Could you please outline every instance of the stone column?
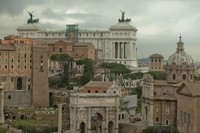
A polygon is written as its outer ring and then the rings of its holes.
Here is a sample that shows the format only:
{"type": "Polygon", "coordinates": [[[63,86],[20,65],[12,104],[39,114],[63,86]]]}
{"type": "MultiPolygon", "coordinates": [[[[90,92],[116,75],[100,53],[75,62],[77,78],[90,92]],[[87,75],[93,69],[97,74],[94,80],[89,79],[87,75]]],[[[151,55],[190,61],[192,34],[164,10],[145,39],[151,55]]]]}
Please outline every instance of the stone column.
{"type": "Polygon", "coordinates": [[[119,41],[117,46],[118,48],[118,58],[120,58],[120,42],[119,41]]]}
{"type": "Polygon", "coordinates": [[[90,107],[88,107],[88,111],[87,116],[88,117],[87,120],[87,133],[91,133],[91,111],[90,107]]]}
{"type": "Polygon", "coordinates": [[[62,104],[58,104],[58,133],[62,133],[62,104]]]}
{"type": "Polygon", "coordinates": [[[0,124],[4,124],[5,123],[4,116],[4,96],[3,85],[0,85],[0,124]]]}
{"type": "Polygon", "coordinates": [[[104,126],[105,133],[108,133],[108,107],[106,107],[105,112],[106,110],[105,115],[105,128],[104,126]]]}
{"type": "Polygon", "coordinates": [[[116,110],[115,115],[115,122],[114,129],[114,133],[118,133],[118,111],[119,113],[118,108],[117,106],[115,109],[116,110]]]}

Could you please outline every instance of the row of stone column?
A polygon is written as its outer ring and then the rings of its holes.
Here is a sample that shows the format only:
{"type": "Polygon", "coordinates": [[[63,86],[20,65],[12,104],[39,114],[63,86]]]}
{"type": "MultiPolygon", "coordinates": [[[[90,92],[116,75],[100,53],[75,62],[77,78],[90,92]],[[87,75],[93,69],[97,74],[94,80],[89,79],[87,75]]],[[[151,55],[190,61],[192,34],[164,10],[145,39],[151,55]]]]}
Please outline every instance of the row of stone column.
{"type": "Polygon", "coordinates": [[[116,58],[121,58],[126,59],[127,57],[128,52],[127,54],[128,50],[128,47],[127,42],[115,42],[114,49],[114,53],[115,51],[114,56],[116,58]]]}
{"type": "MultiPolygon", "coordinates": [[[[79,108],[70,108],[70,115],[74,116],[69,118],[74,120],[70,120],[70,129],[73,133],[77,133],[80,132],[81,129],[80,128],[81,121],[79,119],[79,108]]],[[[101,126],[102,132],[100,133],[108,133],[109,128],[108,126],[109,120],[108,111],[109,113],[109,109],[107,106],[105,109],[105,118],[103,118],[102,127],[101,126]]],[[[85,132],[83,133],[90,133],[92,132],[91,125],[91,108],[87,108],[87,119],[85,124],[86,128],[85,126],[85,132]]],[[[115,112],[115,124],[113,124],[113,132],[111,133],[118,133],[118,110],[116,107],[115,112]]]]}

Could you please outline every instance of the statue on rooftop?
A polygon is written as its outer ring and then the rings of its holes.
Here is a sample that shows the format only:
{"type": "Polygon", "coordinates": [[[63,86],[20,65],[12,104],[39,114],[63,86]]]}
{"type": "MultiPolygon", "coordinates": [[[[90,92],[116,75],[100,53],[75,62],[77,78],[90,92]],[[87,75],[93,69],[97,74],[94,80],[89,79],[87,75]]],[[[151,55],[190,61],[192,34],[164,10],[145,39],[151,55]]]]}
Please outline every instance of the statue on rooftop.
{"type": "Polygon", "coordinates": [[[28,24],[34,24],[35,22],[35,24],[39,23],[39,18],[35,19],[33,19],[33,10],[32,12],[28,12],[30,17],[27,21],[28,24]]]}
{"type": "Polygon", "coordinates": [[[130,22],[131,22],[131,18],[126,18],[125,20],[125,11],[122,11],[120,10],[122,14],[121,19],[118,20],[119,23],[130,22]]]}

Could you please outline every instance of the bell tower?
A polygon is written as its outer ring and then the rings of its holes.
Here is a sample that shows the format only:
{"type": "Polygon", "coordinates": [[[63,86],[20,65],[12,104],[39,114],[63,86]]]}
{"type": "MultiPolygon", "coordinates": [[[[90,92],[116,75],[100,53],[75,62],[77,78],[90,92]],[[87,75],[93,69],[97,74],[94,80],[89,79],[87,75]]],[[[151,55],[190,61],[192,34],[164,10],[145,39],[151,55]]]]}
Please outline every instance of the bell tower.
{"type": "Polygon", "coordinates": [[[42,46],[36,45],[38,46],[33,46],[32,55],[33,56],[32,59],[33,59],[32,64],[32,82],[33,86],[32,93],[32,105],[35,107],[48,107],[49,105],[49,97],[48,80],[48,59],[47,50],[47,46],[42,46]]]}

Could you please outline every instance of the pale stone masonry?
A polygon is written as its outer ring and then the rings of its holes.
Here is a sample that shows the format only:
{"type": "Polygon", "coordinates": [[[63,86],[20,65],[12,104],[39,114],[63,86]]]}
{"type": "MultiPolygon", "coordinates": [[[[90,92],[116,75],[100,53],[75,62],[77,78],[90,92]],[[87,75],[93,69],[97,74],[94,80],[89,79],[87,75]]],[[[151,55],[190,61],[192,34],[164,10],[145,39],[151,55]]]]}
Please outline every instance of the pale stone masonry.
{"type": "Polygon", "coordinates": [[[184,51],[184,44],[181,40],[181,35],[177,44],[176,52],[170,56],[167,62],[165,67],[166,73],[166,80],[154,80],[152,76],[148,75],[144,75],[143,86],[143,95],[142,110],[143,120],[146,120],[149,125],[169,125],[173,126],[176,123],[180,133],[197,133],[199,130],[199,121],[198,119],[200,116],[197,112],[199,104],[198,103],[200,91],[199,90],[200,83],[195,81],[194,80],[194,70],[195,70],[192,58],[184,51]]]}
{"type": "Polygon", "coordinates": [[[94,94],[82,93],[72,93],[70,96],[70,133],[75,133],[84,132],[91,133],[95,131],[97,132],[108,133],[118,133],[118,122],[119,102],[119,95],[117,94],[107,94],[109,93],[103,94],[98,94],[92,93],[94,94]]]}

